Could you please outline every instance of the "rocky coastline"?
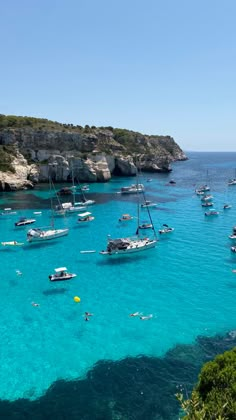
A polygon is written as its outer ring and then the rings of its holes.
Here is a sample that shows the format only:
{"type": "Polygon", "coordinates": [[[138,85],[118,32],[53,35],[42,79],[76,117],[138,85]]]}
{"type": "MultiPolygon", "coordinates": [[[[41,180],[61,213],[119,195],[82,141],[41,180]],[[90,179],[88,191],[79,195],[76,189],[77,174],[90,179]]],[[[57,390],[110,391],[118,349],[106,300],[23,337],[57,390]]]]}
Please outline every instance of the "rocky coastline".
{"type": "Polygon", "coordinates": [[[22,126],[22,119],[27,117],[18,117],[17,123],[7,127],[1,126],[1,117],[4,122],[7,117],[0,116],[0,152],[4,154],[5,161],[10,162],[10,167],[0,163],[0,191],[11,191],[32,188],[39,182],[48,182],[49,176],[56,182],[71,182],[72,175],[81,182],[108,182],[113,175],[132,176],[136,175],[136,164],[144,172],[171,172],[171,163],[178,160],[186,160],[187,157],[171,136],[149,136],[127,130],[108,128],[84,127],[55,123],[49,127],[48,120],[46,124],[39,124],[39,119],[28,118],[36,122],[34,127],[26,125],[22,126]]]}

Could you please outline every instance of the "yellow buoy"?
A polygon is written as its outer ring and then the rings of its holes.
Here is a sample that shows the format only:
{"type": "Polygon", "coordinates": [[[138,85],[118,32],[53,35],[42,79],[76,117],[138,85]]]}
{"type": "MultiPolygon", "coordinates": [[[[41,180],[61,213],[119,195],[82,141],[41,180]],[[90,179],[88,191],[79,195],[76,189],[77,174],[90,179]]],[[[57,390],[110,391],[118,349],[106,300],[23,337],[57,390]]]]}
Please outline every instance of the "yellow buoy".
{"type": "Polygon", "coordinates": [[[76,296],[74,297],[74,301],[78,303],[79,302],[81,301],[80,297],[76,296]]]}

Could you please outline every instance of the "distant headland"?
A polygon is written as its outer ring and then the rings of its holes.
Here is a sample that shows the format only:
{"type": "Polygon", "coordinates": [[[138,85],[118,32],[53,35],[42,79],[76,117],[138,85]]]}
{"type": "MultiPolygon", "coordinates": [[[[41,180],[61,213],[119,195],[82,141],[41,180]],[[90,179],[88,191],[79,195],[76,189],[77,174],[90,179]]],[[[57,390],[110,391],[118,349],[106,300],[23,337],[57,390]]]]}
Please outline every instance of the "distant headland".
{"type": "Polygon", "coordinates": [[[105,182],[110,180],[113,175],[126,176],[134,176],[136,172],[136,161],[143,172],[171,172],[170,162],[188,159],[184,153],[172,137],[159,135],[146,135],[125,129],[106,127],[84,126],[69,124],[64,124],[39,118],[5,115],[0,114],[0,191],[13,191],[21,189],[32,188],[39,182],[48,182],[49,170],[55,182],[70,182],[72,177],[72,166],[74,171],[73,175],[81,182],[105,182]]]}

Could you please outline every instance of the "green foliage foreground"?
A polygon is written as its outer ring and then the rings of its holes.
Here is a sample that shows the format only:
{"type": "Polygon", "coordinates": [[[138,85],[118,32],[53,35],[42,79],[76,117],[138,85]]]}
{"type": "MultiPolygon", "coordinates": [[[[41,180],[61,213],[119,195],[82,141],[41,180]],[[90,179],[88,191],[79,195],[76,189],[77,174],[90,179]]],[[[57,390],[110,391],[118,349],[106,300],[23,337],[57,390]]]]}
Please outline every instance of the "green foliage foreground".
{"type": "Polygon", "coordinates": [[[205,364],[200,373],[198,383],[193,391],[190,400],[184,401],[183,395],[177,393],[177,397],[185,414],[183,417],[186,420],[236,420],[236,348],[217,356],[214,360],[205,364]]]}

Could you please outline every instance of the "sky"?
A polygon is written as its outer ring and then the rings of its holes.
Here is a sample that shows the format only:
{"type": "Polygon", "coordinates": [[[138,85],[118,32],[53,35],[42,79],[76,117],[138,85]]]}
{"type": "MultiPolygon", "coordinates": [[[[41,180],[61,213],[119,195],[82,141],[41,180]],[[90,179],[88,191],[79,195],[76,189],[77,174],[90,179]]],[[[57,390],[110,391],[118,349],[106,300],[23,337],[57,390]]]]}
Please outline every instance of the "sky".
{"type": "Polygon", "coordinates": [[[45,118],[55,121],[82,125],[109,126],[130,129],[144,134],[171,135],[184,151],[236,151],[236,0],[228,0],[113,0],[1,0],[0,5],[0,37],[1,41],[0,56],[0,113],[45,118]]]}

